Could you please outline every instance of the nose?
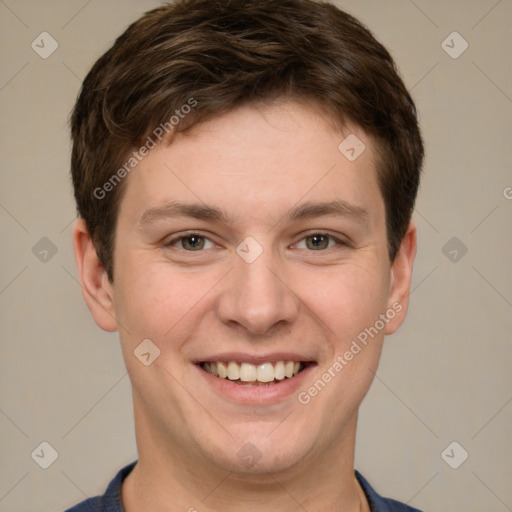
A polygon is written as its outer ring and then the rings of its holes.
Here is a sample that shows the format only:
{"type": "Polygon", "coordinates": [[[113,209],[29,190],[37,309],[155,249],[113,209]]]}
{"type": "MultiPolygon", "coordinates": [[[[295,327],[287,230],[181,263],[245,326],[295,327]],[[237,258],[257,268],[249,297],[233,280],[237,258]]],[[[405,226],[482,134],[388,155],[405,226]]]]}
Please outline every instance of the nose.
{"type": "Polygon", "coordinates": [[[218,302],[218,316],[223,323],[232,327],[236,325],[244,328],[252,334],[262,335],[268,334],[280,325],[281,327],[293,323],[297,317],[299,306],[299,300],[287,282],[281,268],[266,250],[255,262],[248,263],[238,256],[233,269],[229,274],[228,280],[218,302]]]}

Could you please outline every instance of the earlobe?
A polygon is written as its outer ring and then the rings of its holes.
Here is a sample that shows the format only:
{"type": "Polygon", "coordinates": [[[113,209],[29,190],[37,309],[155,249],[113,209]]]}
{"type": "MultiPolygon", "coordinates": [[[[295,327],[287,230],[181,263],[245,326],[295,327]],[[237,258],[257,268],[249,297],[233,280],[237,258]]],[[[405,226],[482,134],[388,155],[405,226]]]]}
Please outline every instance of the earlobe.
{"type": "Polygon", "coordinates": [[[84,220],[80,217],[75,224],[73,232],[73,242],[75,258],[83,294],[86,303],[97,325],[101,328],[106,331],[112,332],[117,330],[117,325],[115,317],[112,286],[108,279],[107,273],[98,257],[84,220]]]}
{"type": "Polygon", "coordinates": [[[392,317],[387,324],[385,334],[392,334],[398,329],[405,319],[408,307],[412,278],[413,265],[417,247],[417,234],[414,222],[410,221],[408,228],[391,268],[390,288],[388,298],[388,311],[393,311],[392,317]]]}

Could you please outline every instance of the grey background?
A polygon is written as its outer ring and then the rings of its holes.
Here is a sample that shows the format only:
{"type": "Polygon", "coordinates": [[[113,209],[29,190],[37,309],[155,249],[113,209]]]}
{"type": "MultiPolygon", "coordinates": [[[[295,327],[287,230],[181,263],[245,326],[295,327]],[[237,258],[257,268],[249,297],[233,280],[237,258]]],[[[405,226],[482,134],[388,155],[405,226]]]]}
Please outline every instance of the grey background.
{"type": "MultiPolygon", "coordinates": [[[[393,54],[419,108],[427,149],[425,172],[414,217],[420,233],[409,317],[399,332],[386,340],[382,361],[373,387],[362,405],[357,444],[356,466],[379,491],[429,511],[512,511],[511,458],[512,391],[510,338],[512,331],[512,275],[510,268],[512,242],[512,181],[510,143],[512,128],[512,0],[450,1],[366,0],[336,2],[365,22],[393,54]],[[458,469],[452,469],[440,455],[451,442],[457,441],[470,455],[458,469]],[[470,44],[467,50],[455,60],[440,44],[455,30],[470,44]]],[[[66,121],[81,82],[91,65],[133,19],[160,2],[145,0],[41,0],[0,0],[1,74],[0,82],[1,152],[0,224],[2,236],[0,278],[1,346],[0,371],[0,512],[57,512],[86,497],[101,493],[118,468],[136,458],[129,382],[123,364],[116,334],[103,333],[93,322],[81,296],[71,246],[74,205],[68,175],[70,147],[66,121]],[[59,452],[56,461],[45,471],[30,456],[43,440],[59,452]],[[42,31],[49,32],[60,46],[44,60],[30,46],[42,31]]],[[[461,448],[448,452],[450,463],[460,461],[461,448]]],[[[461,40],[450,38],[444,43],[460,51],[461,40]]]]}

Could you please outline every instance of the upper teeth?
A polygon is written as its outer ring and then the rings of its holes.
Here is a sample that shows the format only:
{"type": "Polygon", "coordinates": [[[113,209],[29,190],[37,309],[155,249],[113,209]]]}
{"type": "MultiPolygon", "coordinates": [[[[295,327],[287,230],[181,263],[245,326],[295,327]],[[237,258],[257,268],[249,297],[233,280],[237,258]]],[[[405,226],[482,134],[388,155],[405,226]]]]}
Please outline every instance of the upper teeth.
{"type": "Polygon", "coordinates": [[[227,362],[206,362],[202,364],[203,368],[210,373],[221,378],[232,380],[239,380],[243,382],[270,382],[274,380],[283,380],[285,377],[290,378],[299,373],[302,366],[300,362],[288,361],[267,362],[257,365],[245,362],[239,363],[232,361],[227,362]]]}

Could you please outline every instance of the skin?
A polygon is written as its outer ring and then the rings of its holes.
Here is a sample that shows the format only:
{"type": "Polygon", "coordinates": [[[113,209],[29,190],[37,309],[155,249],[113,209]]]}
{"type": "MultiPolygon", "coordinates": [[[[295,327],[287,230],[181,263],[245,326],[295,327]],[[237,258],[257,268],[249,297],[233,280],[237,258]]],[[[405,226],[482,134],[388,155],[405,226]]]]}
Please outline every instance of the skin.
{"type": "Polygon", "coordinates": [[[341,134],[313,105],[289,100],[267,105],[242,107],[195,127],[187,134],[177,134],[171,144],[157,146],[128,177],[117,223],[114,256],[114,279],[111,284],[96,254],[83,220],[79,219],[74,230],[74,246],[84,297],[98,326],[107,331],[119,330],[124,357],[132,385],[139,462],[123,484],[122,498],[127,511],[238,511],[272,510],[277,511],[345,511],[370,510],[354,474],[354,451],[358,408],[371,384],[378,365],[384,336],[397,330],[406,315],[416,243],[415,225],[411,222],[394,263],[388,258],[384,203],[376,181],[374,142],[361,128],[347,125],[341,134]],[[278,402],[265,405],[239,403],[227,399],[200,377],[193,361],[208,355],[230,351],[253,354],[292,351],[315,361],[298,390],[278,402]],[[307,391],[364,330],[396,304],[403,309],[305,406],[297,400],[298,391],[307,391]],[[226,212],[228,222],[168,216],[140,225],[144,211],[170,201],[206,204],[226,212]],[[366,211],[366,216],[319,216],[288,221],[286,213],[300,204],[342,200],[366,211]],[[357,134],[367,149],[352,163],[337,148],[349,133],[357,134]],[[160,356],[149,366],[142,365],[132,352],[147,337],[160,349],[160,356]],[[247,263],[236,252],[237,245],[251,235],[264,251],[253,263],[247,263]],[[236,454],[249,440],[262,456],[251,468],[236,454]],[[165,244],[190,231],[198,233],[203,249],[191,250],[191,239],[165,244]],[[321,238],[320,249],[312,245],[313,234],[325,233],[344,242],[321,238]]]}

